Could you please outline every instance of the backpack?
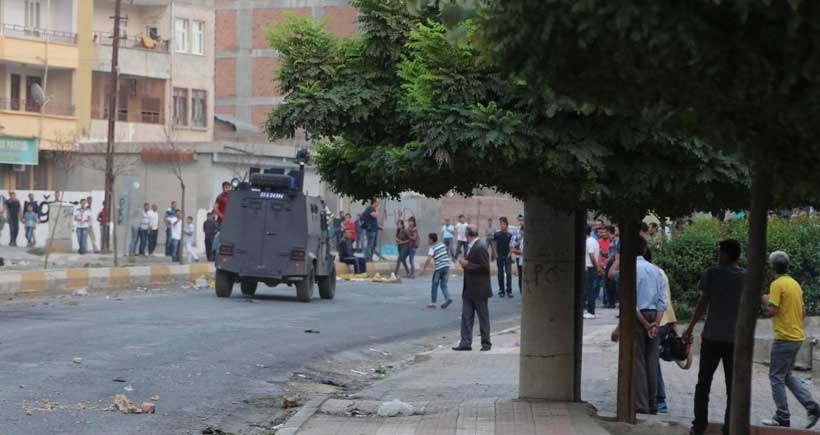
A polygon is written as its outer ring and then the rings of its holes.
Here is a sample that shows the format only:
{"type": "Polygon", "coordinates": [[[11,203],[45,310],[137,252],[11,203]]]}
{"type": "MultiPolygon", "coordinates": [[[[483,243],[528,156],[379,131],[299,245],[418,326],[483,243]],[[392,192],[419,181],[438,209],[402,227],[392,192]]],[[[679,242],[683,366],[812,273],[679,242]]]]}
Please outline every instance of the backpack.
{"type": "Polygon", "coordinates": [[[368,219],[367,210],[371,207],[367,207],[359,216],[359,219],[358,217],[360,227],[364,230],[369,230],[368,219]]]}

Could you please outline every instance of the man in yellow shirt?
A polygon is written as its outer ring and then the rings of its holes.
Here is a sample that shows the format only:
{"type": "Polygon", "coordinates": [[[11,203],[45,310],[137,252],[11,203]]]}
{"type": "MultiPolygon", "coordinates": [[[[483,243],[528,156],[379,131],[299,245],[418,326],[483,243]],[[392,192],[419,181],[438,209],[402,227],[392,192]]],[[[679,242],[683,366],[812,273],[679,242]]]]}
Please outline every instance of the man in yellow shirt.
{"type": "Polygon", "coordinates": [[[784,251],[774,251],[768,259],[775,274],[775,280],[771,283],[768,295],[763,295],[763,303],[766,307],[767,313],[772,319],[774,334],[774,341],[771,348],[770,367],[769,375],[776,412],[774,418],[762,420],[762,425],[771,426],[790,427],[790,416],[785,388],[790,390],[807,411],[809,422],[806,429],[813,427],[820,418],[820,406],[811,395],[791,373],[798,352],[804,339],[803,325],[804,309],[802,290],[798,282],[788,275],[789,257],[784,251]]]}

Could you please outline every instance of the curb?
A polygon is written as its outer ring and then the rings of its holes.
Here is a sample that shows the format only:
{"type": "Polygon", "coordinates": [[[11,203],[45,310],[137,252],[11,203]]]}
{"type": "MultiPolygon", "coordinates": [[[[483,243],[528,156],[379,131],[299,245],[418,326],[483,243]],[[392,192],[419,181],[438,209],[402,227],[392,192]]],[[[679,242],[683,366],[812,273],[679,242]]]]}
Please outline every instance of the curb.
{"type": "MultiPolygon", "coordinates": [[[[377,273],[383,275],[388,275],[395,270],[396,263],[392,261],[378,261],[376,262],[370,262],[366,263],[366,272],[371,275],[377,273]]],[[[338,262],[336,262],[336,272],[337,276],[344,274],[349,274],[353,273],[353,266],[338,262]]],[[[463,275],[463,270],[458,264],[453,264],[450,269],[450,274],[463,275]]],[[[497,267],[495,263],[491,261],[490,270],[491,277],[495,278],[497,271],[497,267]]],[[[421,269],[423,262],[416,265],[417,276],[422,276],[421,269]]],[[[518,272],[516,267],[511,267],[511,275],[517,277],[518,272]]],[[[423,276],[431,276],[433,272],[432,268],[423,276]]]]}
{"type": "Polygon", "coordinates": [[[202,264],[92,268],[75,268],[60,270],[27,271],[0,273],[0,297],[35,296],[52,296],[71,295],[74,290],[85,288],[88,292],[127,289],[139,287],[159,286],[189,283],[204,275],[209,278],[213,276],[215,265],[208,263],[202,264]]]}
{"type": "Polygon", "coordinates": [[[322,405],[330,396],[325,395],[310,400],[295,414],[285,422],[283,426],[275,432],[278,435],[293,435],[319,410],[322,405]]]}

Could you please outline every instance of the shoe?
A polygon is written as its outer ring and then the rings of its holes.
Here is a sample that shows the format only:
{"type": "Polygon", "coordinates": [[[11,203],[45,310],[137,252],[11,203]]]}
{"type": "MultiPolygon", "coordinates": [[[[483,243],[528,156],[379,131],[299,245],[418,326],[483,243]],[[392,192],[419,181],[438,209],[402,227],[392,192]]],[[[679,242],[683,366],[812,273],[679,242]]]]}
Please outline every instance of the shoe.
{"type": "Polygon", "coordinates": [[[436,305],[433,303],[431,304],[426,305],[426,308],[436,308],[436,305]]]}
{"type": "Polygon", "coordinates": [[[452,305],[453,300],[452,299],[448,299],[446,302],[441,305],[442,310],[443,309],[446,309],[451,303],[452,305]]]}
{"type": "Polygon", "coordinates": [[[491,346],[481,346],[483,347],[479,350],[482,351],[487,351],[491,350],[491,346]]]}
{"type": "Polygon", "coordinates": [[[820,409],[814,409],[814,410],[808,412],[808,423],[805,428],[806,429],[810,429],[817,424],[817,423],[820,418],[820,409]]]}
{"type": "Polygon", "coordinates": [[[470,351],[472,350],[471,346],[458,345],[458,346],[452,348],[453,351],[470,351]]]}
{"type": "Polygon", "coordinates": [[[661,402],[657,404],[657,413],[661,413],[665,414],[668,413],[668,407],[666,403],[665,402],[661,402]]]}
{"type": "Polygon", "coordinates": [[[586,311],[583,315],[583,318],[586,319],[594,319],[597,317],[593,314],[591,314],[587,312],[586,311]]]}
{"type": "Polygon", "coordinates": [[[499,292],[498,295],[498,296],[503,298],[505,294],[505,292],[501,291],[503,292],[499,292]]]}
{"type": "Polygon", "coordinates": [[[776,417],[774,417],[770,419],[765,419],[761,420],[761,424],[765,426],[776,427],[790,427],[790,421],[788,420],[782,420],[776,417]]]}
{"type": "Polygon", "coordinates": [[[511,293],[507,293],[507,297],[509,298],[513,298],[513,294],[510,292],[511,293]]]}

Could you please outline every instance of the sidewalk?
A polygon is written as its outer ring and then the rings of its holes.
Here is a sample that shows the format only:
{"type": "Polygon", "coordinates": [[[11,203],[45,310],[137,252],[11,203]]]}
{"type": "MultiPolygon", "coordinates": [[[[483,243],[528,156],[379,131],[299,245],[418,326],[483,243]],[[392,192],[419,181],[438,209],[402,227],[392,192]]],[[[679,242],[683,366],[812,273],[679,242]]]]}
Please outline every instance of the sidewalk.
{"type": "Polygon", "coordinates": [[[609,433],[600,426],[588,405],[576,404],[520,401],[516,399],[518,375],[518,335],[514,332],[494,335],[494,349],[488,352],[454,352],[447,348],[440,348],[428,354],[416,356],[417,364],[364,390],[349,400],[328,399],[324,401],[300,428],[288,428],[287,424],[277,434],[326,435],[396,434],[407,435],[438,434],[469,435],[514,434],[518,435],[537,434],[563,435],[567,434],[604,435],[609,433]],[[398,399],[414,406],[418,415],[403,417],[378,417],[375,412],[381,402],[398,399]],[[354,416],[363,412],[365,417],[354,416]]]}
{"type": "MultiPolygon", "coordinates": [[[[280,430],[279,434],[322,435],[375,435],[398,434],[406,435],[541,434],[657,434],[686,435],[691,422],[698,363],[696,355],[691,369],[683,370],[673,363],[662,362],[670,413],[656,416],[639,415],[639,424],[635,426],[612,423],[616,407],[618,345],[609,340],[616,321],[616,310],[598,309],[598,319],[585,322],[582,397],[588,404],[517,401],[520,341],[518,330],[499,333],[493,337],[493,350],[489,352],[454,352],[443,346],[427,354],[417,355],[415,364],[405,370],[378,382],[345,400],[320,399],[280,430]],[[413,405],[419,414],[407,417],[377,417],[376,411],[381,403],[396,399],[413,405]]],[[[761,419],[770,417],[774,410],[768,378],[768,366],[755,363],[753,383],[752,423],[757,426],[761,419]]],[[[722,421],[726,400],[722,369],[715,373],[710,404],[710,421],[722,421]]],[[[793,427],[804,427],[806,413],[790,394],[793,427]]],[[[820,398],[820,389],[811,380],[811,372],[796,372],[816,398],[820,398]]],[[[812,433],[807,431],[755,428],[753,434],[782,434],[812,433]]],[[[719,425],[709,433],[720,434],[719,425]]]]}

